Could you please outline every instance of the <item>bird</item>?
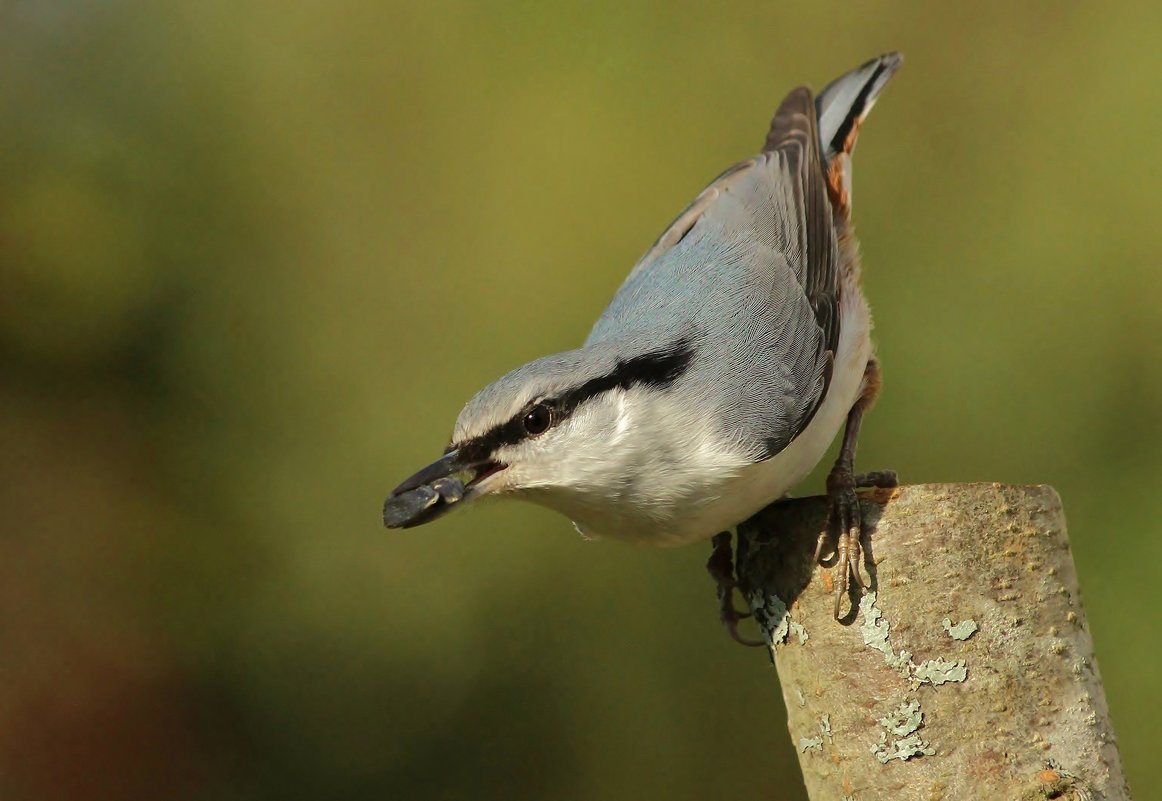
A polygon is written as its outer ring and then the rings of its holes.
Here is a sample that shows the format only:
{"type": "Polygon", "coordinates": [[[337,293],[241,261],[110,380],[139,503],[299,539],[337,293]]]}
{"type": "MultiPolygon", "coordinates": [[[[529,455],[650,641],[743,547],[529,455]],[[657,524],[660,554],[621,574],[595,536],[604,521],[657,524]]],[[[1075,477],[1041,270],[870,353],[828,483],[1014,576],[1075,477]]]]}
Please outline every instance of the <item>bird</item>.
{"type": "Polygon", "coordinates": [[[442,456],[398,485],[387,497],[382,516],[387,528],[417,527],[482,496],[514,497],[548,507],[568,517],[582,535],[667,547],[711,540],[710,571],[718,583],[721,619],[731,636],[745,644],[736,627],[746,614],[735,609],[730,531],[806,479],[843,428],[840,452],[827,477],[828,520],[816,543],[816,561],[836,560],[835,617],[853,584],[866,590],[860,571],[862,524],[857,488],[896,485],[893,470],[855,474],[854,461],[860,428],[881,387],[881,371],[871,336],[872,318],[861,284],[861,261],[852,223],[852,151],[867,115],[904,59],[890,51],[833,80],[817,96],[805,85],[792,90],[777,108],[760,152],[722,172],[671,223],[631,270],[579,348],[531,360],[483,388],[462,408],[442,456]]]}

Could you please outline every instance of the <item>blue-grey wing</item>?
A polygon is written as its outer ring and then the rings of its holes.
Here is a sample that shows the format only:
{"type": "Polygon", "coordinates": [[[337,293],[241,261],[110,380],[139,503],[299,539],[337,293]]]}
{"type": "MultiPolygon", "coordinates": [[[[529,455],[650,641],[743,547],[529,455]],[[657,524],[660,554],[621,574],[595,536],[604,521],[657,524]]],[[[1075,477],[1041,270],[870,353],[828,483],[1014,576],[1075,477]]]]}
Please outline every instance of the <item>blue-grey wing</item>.
{"type": "Polygon", "coordinates": [[[838,298],[838,246],[820,158],[815,105],[808,89],[800,88],[787,95],[774,117],[763,153],[723,173],[674,221],[638,263],[593,329],[588,342],[619,340],[627,351],[655,349],[677,339],[692,340],[698,354],[682,384],[686,389],[713,388],[714,392],[690,392],[691,402],[701,402],[757,460],[783,450],[808,424],[828,385],[839,333],[838,298]]]}

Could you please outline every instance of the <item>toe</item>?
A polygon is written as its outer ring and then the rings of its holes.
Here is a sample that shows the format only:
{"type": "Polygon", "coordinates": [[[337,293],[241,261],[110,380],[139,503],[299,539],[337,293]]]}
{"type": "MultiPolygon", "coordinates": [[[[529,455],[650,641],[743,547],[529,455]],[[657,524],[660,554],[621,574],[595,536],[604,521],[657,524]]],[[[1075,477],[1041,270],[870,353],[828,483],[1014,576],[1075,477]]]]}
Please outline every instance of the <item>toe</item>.
{"type": "Polygon", "coordinates": [[[825,524],[824,530],[818,535],[816,548],[814,554],[813,563],[818,564],[822,562],[824,548],[827,542],[829,529],[825,524]]]}

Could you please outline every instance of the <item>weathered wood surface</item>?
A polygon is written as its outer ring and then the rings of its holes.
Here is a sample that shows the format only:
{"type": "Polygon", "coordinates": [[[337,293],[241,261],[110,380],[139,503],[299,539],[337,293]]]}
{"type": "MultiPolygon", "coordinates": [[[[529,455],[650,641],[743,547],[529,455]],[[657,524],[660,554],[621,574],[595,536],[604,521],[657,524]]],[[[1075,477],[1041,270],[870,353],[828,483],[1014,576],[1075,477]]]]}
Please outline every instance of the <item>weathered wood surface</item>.
{"type": "Polygon", "coordinates": [[[797,499],[776,504],[740,528],[739,574],[745,595],[772,646],[789,718],[788,724],[812,801],[958,801],[962,799],[1129,799],[1071,557],[1060,499],[1052,488],[973,484],[911,486],[864,495],[865,530],[872,530],[864,560],[870,567],[873,586],[841,624],[833,619],[833,570],[812,565],[815,538],[825,522],[823,498],[797,499]]]}

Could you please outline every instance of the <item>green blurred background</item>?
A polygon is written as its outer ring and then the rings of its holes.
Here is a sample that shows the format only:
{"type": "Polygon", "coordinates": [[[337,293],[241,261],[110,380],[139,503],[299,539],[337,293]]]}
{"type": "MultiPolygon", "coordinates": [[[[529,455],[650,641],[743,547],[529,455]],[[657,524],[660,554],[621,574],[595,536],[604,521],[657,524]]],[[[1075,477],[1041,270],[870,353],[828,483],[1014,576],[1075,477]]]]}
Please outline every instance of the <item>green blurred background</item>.
{"type": "Polygon", "coordinates": [[[1159,3],[786,4],[269,2],[8,0],[0,6],[0,795],[6,799],[802,799],[775,677],[763,653],[733,646],[718,626],[703,547],[657,552],[579,540],[566,520],[522,504],[489,504],[417,531],[384,532],[379,517],[384,491],[439,452],[461,405],[479,386],[529,358],[578,344],[635,259],[711,176],[756,150],[782,94],[802,81],[818,86],[879,52],[900,48],[908,59],[867,124],[856,158],[855,204],[887,385],[862,437],[861,465],[897,468],[907,482],[983,480],[1053,484],[1063,496],[1106,687],[1131,783],[1145,789],[1157,750],[1162,690],[1157,602],[1162,376],[1159,30],[1159,3]]]}

